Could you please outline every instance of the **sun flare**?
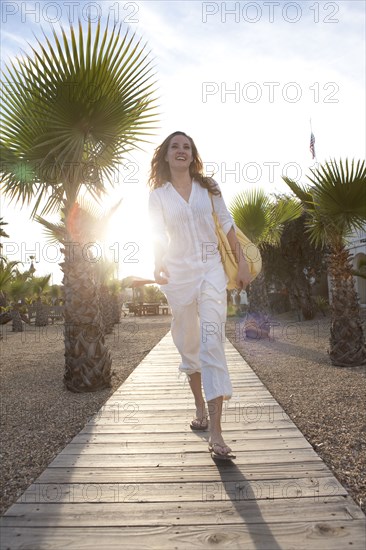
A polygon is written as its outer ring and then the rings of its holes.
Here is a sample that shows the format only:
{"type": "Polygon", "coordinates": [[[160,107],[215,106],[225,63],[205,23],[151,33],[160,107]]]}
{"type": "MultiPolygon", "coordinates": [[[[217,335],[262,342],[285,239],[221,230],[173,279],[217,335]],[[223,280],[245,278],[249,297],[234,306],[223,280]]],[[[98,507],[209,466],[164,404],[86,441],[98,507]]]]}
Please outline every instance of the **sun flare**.
{"type": "Polygon", "coordinates": [[[147,203],[148,191],[145,198],[145,193],[131,193],[124,198],[120,207],[109,221],[104,240],[105,256],[116,264],[116,277],[119,279],[132,275],[149,278],[153,277],[153,253],[150,224],[148,216],[147,203]]]}

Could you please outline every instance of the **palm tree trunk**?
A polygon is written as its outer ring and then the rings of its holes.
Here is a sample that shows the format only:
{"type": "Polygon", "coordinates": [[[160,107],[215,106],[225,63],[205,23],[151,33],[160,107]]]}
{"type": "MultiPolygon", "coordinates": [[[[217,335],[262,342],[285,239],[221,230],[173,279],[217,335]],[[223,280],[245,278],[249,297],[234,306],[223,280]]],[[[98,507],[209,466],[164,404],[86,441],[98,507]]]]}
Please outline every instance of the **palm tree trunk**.
{"type": "Polygon", "coordinates": [[[342,243],[333,246],[328,257],[329,274],[331,278],[331,294],[332,298],[331,311],[330,349],[329,353],[332,363],[337,366],[358,366],[366,363],[366,348],[361,319],[358,299],[355,288],[349,251],[345,249],[344,245],[342,243]]]}
{"type": "Polygon", "coordinates": [[[100,291],[100,306],[102,318],[104,329],[105,334],[111,334],[113,331],[113,326],[114,326],[112,314],[113,302],[108,288],[102,285],[100,291]]]}
{"type": "Polygon", "coordinates": [[[36,307],[35,326],[47,326],[48,324],[48,315],[43,303],[42,302],[40,297],[38,297],[36,302],[35,309],[36,307]]]}
{"type": "Polygon", "coordinates": [[[254,281],[250,284],[248,298],[249,303],[248,308],[249,313],[261,313],[268,314],[270,308],[267,290],[263,270],[254,281]]]}
{"type": "Polygon", "coordinates": [[[92,264],[87,258],[83,257],[81,241],[74,236],[66,246],[64,250],[65,259],[61,266],[64,273],[63,281],[65,302],[64,306],[65,326],[64,338],[65,342],[65,370],[64,381],[68,389],[75,392],[87,392],[111,387],[111,366],[112,362],[110,352],[105,345],[103,326],[99,306],[98,290],[93,273],[92,264]]]}
{"type": "Polygon", "coordinates": [[[15,332],[23,332],[23,323],[21,318],[20,311],[16,308],[15,308],[10,311],[10,313],[12,320],[12,331],[15,332]]]}
{"type": "Polygon", "coordinates": [[[255,339],[268,338],[270,327],[268,320],[270,306],[264,273],[262,270],[255,280],[249,285],[248,300],[248,310],[244,324],[246,337],[255,339]]]}
{"type": "Polygon", "coordinates": [[[113,302],[112,306],[113,312],[113,324],[117,324],[120,322],[121,318],[122,303],[120,294],[112,296],[113,302]]]}
{"type": "Polygon", "coordinates": [[[309,320],[314,318],[314,308],[313,303],[311,297],[311,289],[310,285],[306,279],[304,275],[298,274],[297,275],[294,280],[291,281],[288,288],[292,299],[292,303],[295,305],[297,312],[301,313],[302,319],[299,320],[309,320]]]}

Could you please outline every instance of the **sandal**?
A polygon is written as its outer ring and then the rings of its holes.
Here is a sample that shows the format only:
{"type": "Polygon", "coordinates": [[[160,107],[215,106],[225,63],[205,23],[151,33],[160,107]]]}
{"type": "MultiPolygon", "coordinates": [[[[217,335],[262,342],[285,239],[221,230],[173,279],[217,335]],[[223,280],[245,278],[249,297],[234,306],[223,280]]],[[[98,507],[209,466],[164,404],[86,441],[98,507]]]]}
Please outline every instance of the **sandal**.
{"type": "Polygon", "coordinates": [[[230,447],[216,443],[210,443],[208,447],[209,452],[211,453],[211,457],[214,459],[225,460],[231,460],[236,458],[236,454],[235,456],[231,451],[230,447]],[[223,450],[225,452],[220,452],[219,449],[223,450]]]}
{"type": "Polygon", "coordinates": [[[190,428],[193,430],[207,430],[208,426],[208,417],[206,416],[201,420],[200,420],[197,418],[193,419],[190,424],[190,428]]]}

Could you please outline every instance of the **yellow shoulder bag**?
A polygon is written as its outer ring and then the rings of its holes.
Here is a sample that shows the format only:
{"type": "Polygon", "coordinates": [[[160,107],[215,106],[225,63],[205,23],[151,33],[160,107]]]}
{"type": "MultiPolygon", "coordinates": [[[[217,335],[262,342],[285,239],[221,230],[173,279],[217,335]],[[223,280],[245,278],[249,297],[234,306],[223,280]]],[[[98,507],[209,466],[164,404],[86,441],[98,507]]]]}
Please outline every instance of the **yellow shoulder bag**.
{"type": "MultiPolygon", "coordinates": [[[[216,213],[214,206],[212,194],[210,192],[213,211],[213,215],[218,242],[218,246],[225,272],[228,277],[227,289],[231,290],[237,287],[236,279],[238,271],[238,265],[235,256],[232,251],[225,233],[223,230],[216,213]]],[[[235,226],[236,235],[245,258],[248,264],[251,277],[251,283],[258,275],[262,268],[262,261],[260,252],[257,246],[249,240],[241,230],[235,226]]]]}

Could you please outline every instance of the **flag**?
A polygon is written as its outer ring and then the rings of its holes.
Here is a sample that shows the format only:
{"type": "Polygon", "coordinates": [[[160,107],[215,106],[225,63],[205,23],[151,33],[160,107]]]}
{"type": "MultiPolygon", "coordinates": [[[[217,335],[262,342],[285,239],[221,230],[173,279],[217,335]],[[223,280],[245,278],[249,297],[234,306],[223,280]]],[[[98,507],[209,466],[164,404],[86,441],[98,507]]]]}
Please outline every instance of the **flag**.
{"type": "Polygon", "coordinates": [[[312,159],[314,159],[316,155],[315,154],[315,137],[313,133],[314,132],[311,132],[310,145],[310,150],[312,155],[312,159]]]}

